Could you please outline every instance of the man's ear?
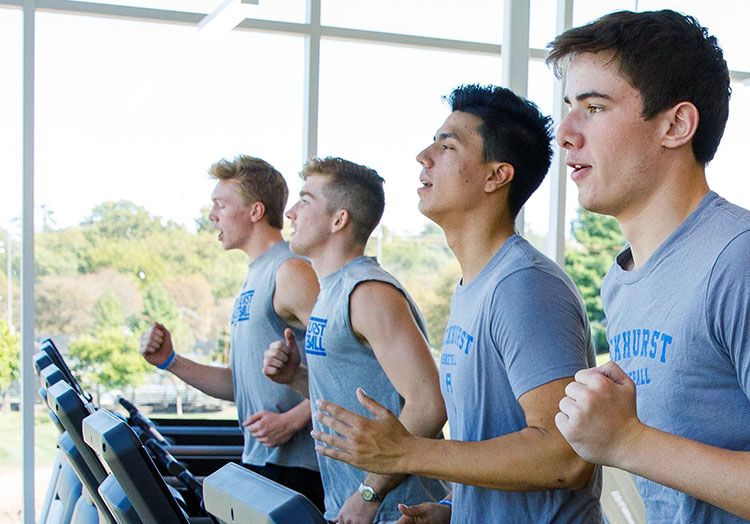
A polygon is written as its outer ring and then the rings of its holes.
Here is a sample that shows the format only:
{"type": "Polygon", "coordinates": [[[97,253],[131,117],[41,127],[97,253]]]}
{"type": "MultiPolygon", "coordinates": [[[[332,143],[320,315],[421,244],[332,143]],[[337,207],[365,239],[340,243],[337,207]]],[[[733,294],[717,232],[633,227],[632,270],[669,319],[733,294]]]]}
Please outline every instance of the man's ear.
{"type": "Polygon", "coordinates": [[[680,102],[663,113],[665,131],[662,138],[662,146],[672,149],[677,148],[689,143],[693,139],[699,123],[699,113],[695,105],[690,102],[680,102]]]}
{"type": "Polygon", "coordinates": [[[486,193],[491,193],[509,184],[514,179],[514,168],[511,164],[503,162],[494,162],[490,164],[492,167],[492,171],[486,179],[484,188],[486,193]]]}
{"type": "Polygon", "coordinates": [[[251,210],[251,214],[250,216],[253,223],[259,222],[265,215],[265,206],[261,201],[256,201],[250,205],[251,210]]]}
{"type": "Polygon", "coordinates": [[[348,210],[344,209],[340,209],[335,211],[332,215],[332,222],[331,231],[336,232],[342,229],[349,223],[350,219],[350,215],[348,210]]]}

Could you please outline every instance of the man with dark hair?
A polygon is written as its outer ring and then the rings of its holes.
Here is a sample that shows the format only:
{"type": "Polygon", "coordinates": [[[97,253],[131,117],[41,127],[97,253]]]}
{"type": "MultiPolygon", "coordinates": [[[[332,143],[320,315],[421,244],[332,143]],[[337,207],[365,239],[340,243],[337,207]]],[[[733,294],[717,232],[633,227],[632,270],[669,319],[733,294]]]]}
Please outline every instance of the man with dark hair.
{"type": "Polygon", "coordinates": [[[171,373],[209,395],[226,400],[235,401],[245,440],[242,461],[248,468],[304,494],[319,507],[323,508],[323,491],[312,440],[309,435],[310,405],[308,400],[288,387],[272,383],[261,372],[264,351],[288,329],[301,340],[318,292],[317,280],[309,263],[291,253],[281,234],[288,189],[282,175],[263,159],[241,155],[232,161],[222,160],[213,165],[208,173],[218,181],[212,196],[213,206],[208,218],[220,232],[218,238],[225,250],[240,249],[246,253],[250,262],[247,278],[235,303],[231,321],[231,365],[226,367],[206,366],[174,352],[170,332],[158,322],[141,338],[141,353],[148,362],[171,373]]]}
{"type": "MultiPolygon", "coordinates": [[[[416,305],[398,281],[380,267],[375,259],[363,256],[366,242],[380,219],[384,206],[383,179],[372,169],[338,158],[312,159],[303,169],[302,176],[305,181],[299,200],[287,213],[294,230],[290,238],[290,247],[294,252],[309,257],[320,282],[320,292],[308,325],[304,346],[308,368],[299,365],[299,350],[289,330],[284,341],[273,344],[266,353],[264,372],[273,380],[291,384],[301,392],[308,393],[311,400],[330,398],[352,410],[363,412],[356,399],[356,387],[362,386],[397,415],[402,423],[417,435],[433,439],[445,423],[445,410],[440,394],[438,372],[428,347],[426,325],[416,305]]],[[[404,501],[413,504],[439,500],[447,491],[443,484],[432,479],[400,475],[376,475],[319,455],[319,464],[325,490],[326,518],[342,524],[395,522],[399,516],[397,503],[404,501]]],[[[325,428],[314,420],[314,435],[322,434],[325,428]]]]}
{"type": "Polygon", "coordinates": [[[726,124],[731,85],[725,60],[715,38],[693,18],[670,11],[634,13],[618,11],[588,25],[567,31],[553,40],[549,60],[567,81],[566,100],[571,109],[559,128],[557,141],[566,151],[582,207],[616,217],[629,244],[616,258],[602,285],[602,300],[606,316],[611,361],[600,367],[580,372],[561,403],[556,425],[578,453],[586,459],[635,472],[650,523],[732,523],[750,520],[750,266],[750,212],[729,203],[708,189],[704,166],[715,154],[726,124]]]}
{"type": "Polygon", "coordinates": [[[419,211],[441,226],[463,272],[454,294],[440,358],[441,388],[447,411],[452,441],[431,440],[412,435],[388,409],[359,389],[359,402],[377,417],[373,421],[326,401],[317,404],[324,413],[314,415],[341,436],[313,434],[323,444],[318,453],[350,463],[369,471],[413,473],[454,482],[452,499],[410,507],[401,505],[403,523],[444,522],[472,524],[488,522],[561,523],[601,523],[600,501],[601,470],[578,457],[555,427],[554,418],[565,388],[578,370],[594,365],[594,352],[586,312],[576,288],[562,270],[514,232],[514,217],[543,179],[551,162],[550,118],[542,116],[536,106],[502,87],[460,86],[447,98],[453,111],[436,134],[434,142],[416,157],[422,168],[419,192],[419,211]]]}

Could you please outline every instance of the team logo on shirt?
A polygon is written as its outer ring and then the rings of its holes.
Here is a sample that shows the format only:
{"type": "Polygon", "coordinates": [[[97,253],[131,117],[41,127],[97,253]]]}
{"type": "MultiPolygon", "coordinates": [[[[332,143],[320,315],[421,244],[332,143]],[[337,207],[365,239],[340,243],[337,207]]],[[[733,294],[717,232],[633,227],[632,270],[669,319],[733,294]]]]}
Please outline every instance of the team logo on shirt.
{"type": "Polygon", "coordinates": [[[469,354],[470,347],[474,339],[474,337],[458,325],[449,325],[444,332],[443,345],[443,349],[451,345],[455,346],[467,355],[469,354]]]}
{"type": "Polygon", "coordinates": [[[628,359],[627,363],[621,365],[638,387],[651,384],[651,376],[649,376],[649,369],[647,365],[636,368],[639,364],[647,364],[651,361],[657,363],[665,364],[668,358],[673,337],[660,331],[643,328],[625,330],[609,339],[611,359],[616,362],[628,359]]]}
{"type": "Polygon", "coordinates": [[[323,345],[323,336],[327,323],[327,319],[323,319],[314,317],[310,317],[305,336],[305,353],[320,356],[328,356],[323,345]]]}
{"type": "Polygon", "coordinates": [[[250,290],[240,294],[235,302],[231,320],[231,325],[241,321],[245,321],[249,319],[249,311],[251,302],[254,294],[254,290],[250,290]]]}

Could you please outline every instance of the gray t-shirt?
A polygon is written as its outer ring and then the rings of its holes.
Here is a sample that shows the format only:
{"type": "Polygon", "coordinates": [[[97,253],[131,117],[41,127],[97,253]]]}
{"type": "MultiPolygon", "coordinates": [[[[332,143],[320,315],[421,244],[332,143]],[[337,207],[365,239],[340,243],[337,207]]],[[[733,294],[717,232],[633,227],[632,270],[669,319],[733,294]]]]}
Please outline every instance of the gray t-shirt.
{"type": "MultiPolygon", "coordinates": [[[[561,269],[518,235],[508,239],[474,280],[467,285],[458,285],[452,298],[450,316],[444,336],[440,364],[441,389],[445,400],[452,439],[464,441],[483,441],[519,431],[526,427],[525,414],[518,400],[524,393],[554,380],[572,376],[579,370],[595,365],[595,357],[585,307],[573,283],[561,269]]],[[[601,472],[598,466],[588,486],[580,490],[556,490],[525,492],[507,492],[460,484],[454,484],[451,524],[491,523],[598,523],[602,521],[599,499],[601,488],[601,472]]]]}
{"type": "MultiPolygon", "coordinates": [[[[373,351],[359,342],[353,332],[349,315],[350,295],[359,283],[372,280],[385,282],[399,289],[407,299],[419,327],[426,336],[426,328],[419,309],[394,277],[382,269],[374,258],[360,256],[320,281],[320,292],[306,332],[305,347],[309,372],[310,401],[314,403],[320,397],[368,418],[373,417],[356,399],[356,389],[361,386],[367,394],[398,416],[403,406],[403,400],[393,386],[377,360],[373,351]]],[[[319,455],[319,465],[325,491],[325,517],[330,520],[336,517],[345,501],[355,492],[366,476],[366,472],[344,463],[319,455]]],[[[391,521],[399,519],[398,502],[410,505],[439,500],[448,491],[442,482],[410,475],[404,478],[397,487],[387,494],[376,515],[375,522],[391,521]]],[[[327,427],[313,420],[315,430],[332,433],[327,427]]]]}
{"type": "MultiPolygon", "coordinates": [[[[234,393],[240,424],[253,414],[263,410],[280,413],[285,412],[302,402],[305,398],[285,385],[276,384],[262,374],[264,352],[272,342],[284,339],[283,332],[288,326],[276,313],[273,307],[276,273],[279,266],[288,259],[295,256],[289,250],[287,242],[279,242],[251,263],[245,283],[235,302],[231,320],[231,347],[234,393]]],[[[244,434],[243,462],[251,465],[262,466],[268,463],[280,466],[299,467],[314,470],[318,469],[314,448],[314,442],[309,434],[309,427],[302,428],[285,444],[275,447],[266,447],[255,439],[246,428],[241,427],[244,434]]],[[[294,328],[295,335],[300,343],[304,338],[304,331],[294,328]]]]}
{"type": "MultiPolygon", "coordinates": [[[[628,271],[623,269],[632,258],[629,247],[621,253],[605,278],[602,287],[602,299],[608,323],[607,331],[611,357],[636,383],[638,417],[646,424],[664,431],[724,449],[750,451],[750,264],[750,212],[726,201],[710,191],[697,208],[657,249],[641,268],[628,271]]],[[[684,523],[737,523],[746,521],[688,495],[639,477],[638,486],[645,504],[649,524],[684,523]]]]}

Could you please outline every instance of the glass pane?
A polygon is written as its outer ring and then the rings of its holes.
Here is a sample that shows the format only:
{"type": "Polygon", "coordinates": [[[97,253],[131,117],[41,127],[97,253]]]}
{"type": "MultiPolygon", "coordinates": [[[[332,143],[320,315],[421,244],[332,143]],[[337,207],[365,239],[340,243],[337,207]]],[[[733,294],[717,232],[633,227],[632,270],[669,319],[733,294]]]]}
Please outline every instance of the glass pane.
{"type": "MultiPolygon", "coordinates": [[[[303,38],[235,31],[217,42],[204,43],[193,27],[44,13],[37,14],[37,76],[36,199],[39,215],[36,243],[37,287],[37,333],[56,338],[100,403],[108,406],[119,391],[146,407],[166,397],[174,413],[178,394],[185,409],[213,402],[177,381],[172,382],[148,366],[141,372],[142,359],[137,354],[137,339],[153,319],[170,318],[178,350],[206,363],[225,364],[231,305],[246,273],[247,257],[240,252],[224,253],[205,217],[214,183],[205,172],[215,160],[248,154],[265,158],[293,180],[302,159],[303,38]],[[95,341],[102,352],[112,339],[135,353],[128,372],[102,380],[95,366],[88,370],[83,364],[95,341]]],[[[227,417],[236,417],[233,406],[213,403],[210,409],[223,409],[227,417]]]]}
{"type": "Polygon", "coordinates": [[[529,44],[531,48],[545,49],[548,43],[554,39],[555,35],[557,0],[531,0],[530,5],[530,27],[529,44]]]}
{"type": "Polygon", "coordinates": [[[573,10],[573,26],[580,26],[592,21],[612,11],[625,10],[633,10],[638,0],[575,0],[573,10]]]}
{"type": "Polygon", "coordinates": [[[747,117],[750,112],[750,86],[740,82],[733,82],[728,123],[720,146],[714,159],[707,167],[707,177],[710,187],[728,200],[750,210],[750,174],[748,170],[746,158],[747,142],[750,135],[750,122],[747,117]]]}
{"type": "MultiPolygon", "coordinates": [[[[541,252],[546,252],[546,243],[549,230],[550,181],[548,174],[542,184],[534,193],[527,202],[524,208],[525,235],[541,252]]],[[[529,64],[529,75],[528,98],[536,103],[544,115],[551,115],[553,109],[554,75],[542,60],[531,60],[529,64]]],[[[553,143],[553,148],[557,144],[553,143]]]]}
{"type": "Polygon", "coordinates": [[[414,157],[428,144],[449,113],[449,107],[440,99],[461,83],[499,83],[501,74],[500,57],[484,56],[336,41],[323,41],[321,47],[320,117],[319,151],[321,155],[341,156],[373,167],[385,178],[386,206],[383,224],[396,231],[420,232],[428,220],[418,212],[417,188],[420,168],[414,157]]]}
{"type": "MultiPolygon", "coordinates": [[[[248,13],[247,17],[268,20],[301,23],[305,22],[306,16],[305,12],[306,0],[261,0],[257,5],[250,5],[246,7],[248,13]]],[[[221,4],[223,0],[73,0],[87,2],[167,10],[196,13],[203,13],[208,14],[221,4]]]]}
{"type": "Polygon", "coordinates": [[[466,0],[459,4],[451,0],[432,0],[428,2],[412,0],[382,0],[375,2],[353,2],[349,0],[322,0],[322,11],[321,16],[323,25],[413,35],[491,43],[502,43],[503,0],[466,0]]]}
{"type": "MultiPolygon", "coordinates": [[[[22,489],[22,423],[19,408],[20,395],[19,379],[19,292],[20,230],[22,161],[22,10],[0,8],[0,69],[2,76],[0,83],[0,482],[3,486],[3,495],[0,499],[0,520],[19,518],[23,504],[22,489]],[[9,305],[13,310],[9,318],[9,305]],[[8,256],[13,263],[8,264],[8,256]]],[[[49,479],[49,472],[37,467],[36,476],[47,474],[45,481],[49,479]]]]}

